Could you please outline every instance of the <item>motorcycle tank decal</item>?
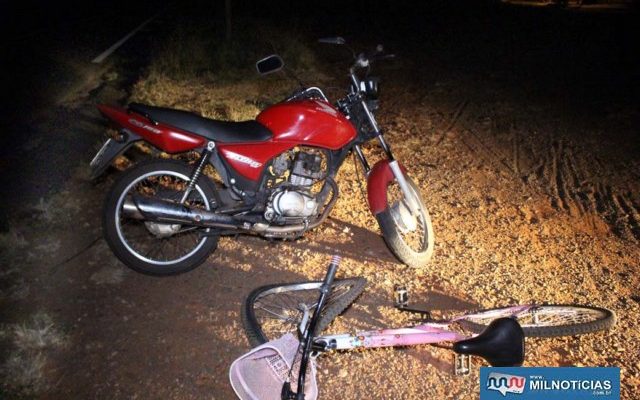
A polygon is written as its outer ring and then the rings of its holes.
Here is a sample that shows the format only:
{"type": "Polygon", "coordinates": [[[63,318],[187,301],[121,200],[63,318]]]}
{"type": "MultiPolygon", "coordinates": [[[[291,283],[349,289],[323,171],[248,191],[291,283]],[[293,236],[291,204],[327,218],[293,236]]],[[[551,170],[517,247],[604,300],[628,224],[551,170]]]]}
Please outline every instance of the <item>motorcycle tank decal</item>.
{"type": "Polygon", "coordinates": [[[134,132],[139,135],[147,141],[167,153],[178,153],[202,147],[206,141],[204,138],[162,123],[154,124],[144,117],[138,114],[129,112],[125,109],[118,107],[103,105],[102,104],[97,106],[102,114],[113,121],[121,127],[134,132]]]}
{"type": "Polygon", "coordinates": [[[296,143],[286,143],[270,141],[255,143],[246,143],[223,144],[219,143],[217,145],[219,153],[232,168],[244,177],[253,181],[258,181],[268,161],[279,154],[296,146],[296,143]]]}
{"type": "Polygon", "coordinates": [[[354,139],[357,133],[354,127],[348,119],[330,104],[321,100],[304,100],[279,103],[268,108],[261,112],[256,120],[273,131],[273,142],[287,142],[336,150],[342,148],[354,139]]]}

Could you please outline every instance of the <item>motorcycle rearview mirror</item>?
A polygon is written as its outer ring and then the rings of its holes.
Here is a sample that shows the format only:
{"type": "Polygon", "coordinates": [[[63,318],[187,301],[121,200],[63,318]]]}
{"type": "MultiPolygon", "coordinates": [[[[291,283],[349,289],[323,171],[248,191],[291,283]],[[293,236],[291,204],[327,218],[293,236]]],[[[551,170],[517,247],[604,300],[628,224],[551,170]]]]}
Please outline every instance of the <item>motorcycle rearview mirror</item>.
{"type": "Polygon", "coordinates": [[[331,44],[342,45],[346,43],[346,41],[344,38],[337,36],[339,37],[333,37],[319,38],[318,42],[327,44],[331,44]]]}
{"type": "Polygon", "coordinates": [[[280,56],[275,54],[272,54],[256,62],[256,69],[259,74],[264,75],[271,73],[276,72],[280,70],[284,67],[284,62],[280,56]]]}

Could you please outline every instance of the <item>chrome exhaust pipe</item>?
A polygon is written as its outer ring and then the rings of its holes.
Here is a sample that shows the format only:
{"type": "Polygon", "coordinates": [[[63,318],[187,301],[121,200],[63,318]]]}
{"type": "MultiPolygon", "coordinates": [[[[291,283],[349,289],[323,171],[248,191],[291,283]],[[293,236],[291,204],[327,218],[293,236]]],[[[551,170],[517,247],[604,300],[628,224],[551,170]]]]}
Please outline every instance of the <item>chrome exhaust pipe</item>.
{"type": "Polygon", "coordinates": [[[337,196],[333,196],[320,219],[311,224],[301,224],[281,226],[276,226],[261,222],[253,223],[238,220],[228,215],[219,214],[209,210],[194,208],[168,201],[144,196],[130,196],[125,199],[122,208],[124,216],[135,219],[151,221],[160,223],[181,224],[205,227],[231,229],[240,230],[267,237],[287,237],[296,233],[302,234],[307,230],[319,225],[327,216],[334,203],[337,196]]]}
{"type": "Polygon", "coordinates": [[[283,226],[275,226],[264,223],[254,223],[251,228],[251,232],[267,237],[273,237],[288,236],[288,234],[300,232],[304,232],[306,228],[304,224],[289,225],[283,226]]]}
{"type": "Polygon", "coordinates": [[[125,199],[122,209],[123,213],[126,217],[163,223],[180,224],[192,225],[206,227],[217,227],[231,229],[243,229],[243,223],[234,219],[230,216],[226,215],[221,215],[208,210],[188,207],[184,205],[143,196],[132,196],[125,199]]]}

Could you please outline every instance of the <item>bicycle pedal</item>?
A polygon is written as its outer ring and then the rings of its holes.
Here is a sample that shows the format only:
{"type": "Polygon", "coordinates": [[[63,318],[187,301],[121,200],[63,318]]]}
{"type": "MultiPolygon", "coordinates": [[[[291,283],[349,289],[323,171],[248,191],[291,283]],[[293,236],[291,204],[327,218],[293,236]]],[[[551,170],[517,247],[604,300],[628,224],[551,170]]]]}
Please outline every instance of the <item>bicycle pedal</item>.
{"type": "Polygon", "coordinates": [[[471,356],[463,354],[457,354],[456,352],[454,362],[454,374],[457,376],[466,376],[470,374],[472,366],[471,361],[471,356]]]}
{"type": "Polygon", "coordinates": [[[408,291],[406,287],[401,285],[396,285],[394,289],[394,306],[398,308],[405,308],[408,306],[409,296],[408,291]]]}

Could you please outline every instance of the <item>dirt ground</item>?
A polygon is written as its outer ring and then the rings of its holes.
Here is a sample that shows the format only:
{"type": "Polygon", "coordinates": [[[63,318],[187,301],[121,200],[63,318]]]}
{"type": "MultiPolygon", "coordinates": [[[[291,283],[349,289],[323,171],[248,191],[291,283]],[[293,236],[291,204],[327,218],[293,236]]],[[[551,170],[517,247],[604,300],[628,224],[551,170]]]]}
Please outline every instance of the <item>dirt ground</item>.
{"type": "MultiPolygon", "coordinates": [[[[230,399],[234,397],[227,376],[230,363],[249,348],[240,323],[239,309],[245,296],[258,285],[321,278],[331,254],[343,256],[339,277],[364,276],[370,281],[366,291],[328,330],[336,332],[395,325],[408,322],[392,306],[392,290],[397,283],[408,286],[415,304],[457,310],[533,302],[592,304],[614,310],[619,321],[613,330],[604,333],[555,339],[527,340],[527,366],[621,366],[623,399],[633,399],[640,391],[640,308],[638,264],[640,257],[640,198],[638,144],[639,109],[629,104],[588,102],[577,93],[562,95],[512,83],[499,74],[448,68],[443,62],[430,59],[405,60],[381,69],[384,89],[379,119],[396,154],[419,183],[433,222],[436,239],[435,255],[426,269],[414,270],[399,264],[387,248],[361,194],[352,162],[346,163],[337,178],[342,195],[327,222],[296,242],[270,242],[253,236],[225,237],[204,265],[184,275],[165,278],[148,277],[129,270],[114,257],[101,237],[100,206],[117,173],[112,171],[99,183],[88,182],[88,166],[83,162],[61,192],[14,216],[9,233],[2,234],[2,308],[7,311],[0,330],[0,344],[5,356],[3,398],[230,399]]],[[[326,399],[360,398],[393,399],[444,398],[478,398],[479,368],[466,377],[454,377],[450,351],[430,346],[326,355],[318,360],[320,398],[326,399]]],[[[107,82],[86,101],[90,104],[123,96],[114,83],[107,82]]],[[[95,121],[90,106],[79,110],[95,121]]],[[[375,158],[374,145],[366,151],[375,158]]]]}

